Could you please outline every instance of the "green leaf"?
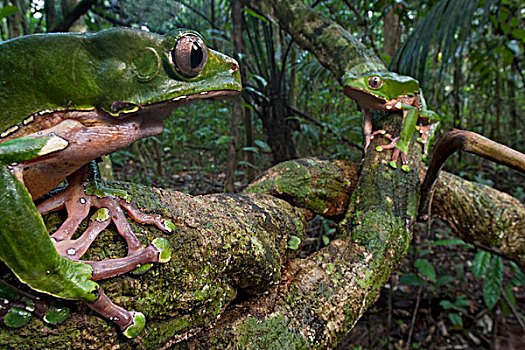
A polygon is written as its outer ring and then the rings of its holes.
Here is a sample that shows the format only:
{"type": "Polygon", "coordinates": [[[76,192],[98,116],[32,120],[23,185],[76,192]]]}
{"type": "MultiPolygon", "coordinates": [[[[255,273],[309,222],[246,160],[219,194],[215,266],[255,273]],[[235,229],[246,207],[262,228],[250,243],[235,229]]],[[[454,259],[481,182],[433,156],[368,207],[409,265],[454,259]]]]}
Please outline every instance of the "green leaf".
{"type": "Polygon", "coordinates": [[[439,287],[444,285],[448,285],[455,281],[456,280],[455,277],[454,277],[450,275],[446,275],[439,277],[436,282],[436,287],[439,287]]]}
{"type": "Polygon", "coordinates": [[[512,311],[511,312],[511,307],[509,304],[513,305],[511,306],[515,308],[516,308],[516,301],[514,295],[512,291],[512,287],[511,286],[507,286],[504,290],[504,292],[507,298],[502,300],[502,307],[503,311],[506,316],[510,316],[512,311]],[[508,299],[509,303],[506,303],[508,299]]]}
{"type": "Polygon", "coordinates": [[[253,17],[261,20],[265,22],[269,22],[268,21],[265,17],[260,15],[254,11],[246,7],[244,10],[246,12],[244,13],[253,17]]]}
{"type": "Polygon", "coordinates": [[[456,313],[449,313],[448,316],[452,324],[457,327],[462,328],[463,328],[462,318],[461,315],[460,315],[456,313]]]}
{"type": "Polygon", "coordinates": [[[260,148],[264,151],[267,152],[271,152],[271,149],[267,143],[261,140],[254,140],[254,143],[260,148]]]}
{"type": "Polygon", "coordinates": [[[67,306],[63,306],[53,301],[52,303],[51,301],[50,307],[46,312],[44,316],[44,321],[50,324],[55,325],[59,324],[65,321],[67,318],[69,314],[70,310],[67,306]]]}
{"type": "Polygon", "coordinates": [[[417,259],[415,263],[415,265],[419,272],[420,273],[432,281],[436,281],[436,274],[434,268],[427,259],[417,259]]]}
{"type": "Polygon", "coordinates": [[[404,118],[400,137],[397,143],[396,147],[402,152],[406,154],[408,153],[408,146],[413,135],[416,127],[418,115],[418,110],[415,108],[411,108],[408,112],[404,118]]]}
{"type": "Polygon", "coordinates": [[[485,272],[490,261],[491,254],[487,252],[483,251],[478,251],[473,261],[472,271],[474,275],[478,278],[482,278],[482,277],[485,272]]]}
{"type": "Polygon", "coordinates": [[[230,143],[233,138],[230,136],[225,135],[221,135],[216,141],[216,144],[219,145],[225,143],[230,143]]]}
{"type": "Polygon", "coordinates": [[[400,283],[410,285],[427,285],[428,283],[418,275],[415,273],[408,273],[403,275],[402,275],[399,280],[400,283]]]}
{"type": "Polygon", "coordinates": [[[514,276],[513,280],[514,282],[512,283],[516,286],[521,286],[525,285],[525,274],[522,273],[520,269],[514,262],[510,262],[510,263],[513,268],[515,276],[514,276]]]}
{"type": "Polygon", "coordinates": [[[11,15],[15,14],[19,12],[19,8],[15,6],[4,6],[4,7],[0,9],[0,20],[11,15]]]}
{"type": "Polygon", "coordinates": [[[464,245],[466,244],[463,240],[459,239],[441,239],[443,240],[439,240],[432,243],[433,246],[448,245],[448,246],[457,245],[464,245]]]}
{"type": "Polygon", "coordinates": [[[242,150],[243,151],[257,153],[259,152],[259,148],[255,147],[243,147],[242,150]]]}
{"type": "Polygon", "coordinates": [[[491,310],[495,306],[499,299],[501,294],[502,283],[503,277],[503,266],[501,257],[493,256],[487,268],[486,274],[485,278],[483,282],[483,295],[484,301],[488,309],[491,310]]]}
{"type": "Polygon", "coordinates": [[[468,301],[462,298],[463,297],[458,297],[454,303],[451,302],[447,300],[441,300],[440,302],[440,306],[442,306],[445,310],[452,309],[457,311],[461,313],[467,314],[468,312],[463,306],[468,306],[468,301]],[[467,305],[462,305],[463,301],[467,302],[467,305]]]}

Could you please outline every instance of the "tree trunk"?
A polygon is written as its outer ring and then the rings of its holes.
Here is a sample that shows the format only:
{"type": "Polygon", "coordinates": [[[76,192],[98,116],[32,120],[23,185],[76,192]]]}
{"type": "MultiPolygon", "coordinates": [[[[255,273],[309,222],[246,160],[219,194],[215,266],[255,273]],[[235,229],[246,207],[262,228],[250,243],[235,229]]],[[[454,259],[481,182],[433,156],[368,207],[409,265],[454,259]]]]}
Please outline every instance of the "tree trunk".
{"type": "Polygon", "coordinates": [[[230,135],[231,139],[228,146],[228,155],[226,167],[226,176],[225,180],[224,187],[225,192],[234,193],[235,191],[234,183],[235,181],[235,174],[237,166],[237,152],[236,150],[238,142],[238,129],[240,121],[242,118],[243,110],[242,101],[240,97],[236,97],[233,103],[232,113],[231,117],[230,126],[230,135]]]}
{"type": "MultiPolygon", "coordinates": [[[[234,58],[239,62],[240,66],[241,79],[244,85],[248,84],[248,68],[246,64],[244,64],[244,58],[246,54],[246,47],[243,35],[245,29],[244,14],[244,0],[232,0],[232,39],[235,51],[234,58]]],[[[249,107],[243,107],[242,113],[245,131],[245,147],[253,150],[254,144],[252,122],[252,115],[249,107]]],[[[255,178],[254,159],[254,155],[253,151],[243,151],[244,159],[247,164],[244,168],[247,180],[251,181],[255,178]]]]}
{"type": "Polygon", "coordinates": [[[384,52],[392,58],[393,58],[397,51],[401,43],[401,26],[400,17],[397,12],[401,10],[400,4],[394,1],[385,15],[383,32],[384,38],[384,52]]]}

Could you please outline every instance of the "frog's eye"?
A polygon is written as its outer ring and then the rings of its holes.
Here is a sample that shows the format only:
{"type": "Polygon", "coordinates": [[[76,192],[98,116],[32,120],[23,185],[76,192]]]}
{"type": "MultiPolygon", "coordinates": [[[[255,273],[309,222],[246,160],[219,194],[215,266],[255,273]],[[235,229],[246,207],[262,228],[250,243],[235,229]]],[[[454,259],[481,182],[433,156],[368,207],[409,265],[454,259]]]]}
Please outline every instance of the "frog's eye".
{"type": "Polygon", "coordinates": [[[382,79],[378,76],[373,76],[369,78],[368,83],[369,87],[372,89],[379,89],[383,84],[383,83],[382,79]]]}
{"type": "Polygon", "coordinates": [[[178,40],[171,52],[172,61],[176,69],[184,76],[190,78],[198,76],[203,70],[208,58],[207,49],[201,38],[193,34],[186,34],[178,39],[178,40]]]}

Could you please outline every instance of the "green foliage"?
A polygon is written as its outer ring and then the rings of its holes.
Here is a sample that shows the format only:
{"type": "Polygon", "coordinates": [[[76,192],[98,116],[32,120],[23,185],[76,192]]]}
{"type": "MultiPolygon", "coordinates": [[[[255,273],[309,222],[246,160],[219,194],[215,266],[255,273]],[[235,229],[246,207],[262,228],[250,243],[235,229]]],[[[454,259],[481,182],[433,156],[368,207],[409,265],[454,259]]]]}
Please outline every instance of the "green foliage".
{"type": "Polygon", "coordinates": [[[0,20],[1,20],[11,15],[13,15],[20,12],[19,8],[15,6],[6,6],[0,9],[0,20]]]}
{"type": "Polygon", "coordinates": [[[487,269],[490,261],[491,261],[491,254],[485,251],[478,251],[474,258],[472,267],[472,271],[475,276],[480,279],[483,275],[487,269]]]}
{"type": "Polygon", "coordinates": [[[427,259],[417,259],[415,263],[416,268],[417,268],[419,273],[424,276],[429,280],[433,282],[436,281],[436,273],[433,266],[431,264],[427,259]]]}
{"type": "Polygon", "coordinates": [[[485,304],[489,310],[493,310],[492,309],[500,299],[503,280],[503,266],[501,257],[496,256],[492,256],[486,271],[485,278],[483,284],[483,295],[485,304]]]}
{"type": "MultiPolygon", "coordinates": [[[[449,237],[450,233],[448,229],[440,229],[436,230],[438,239],[432,242],[428,242],[429,249],[425,249],[426,245],[419,245],[414,265],[416,272],[405,273],[400,277],[399,282],[408,285],[424,287],[429,298],[439,300],[440,307],[446,311],[448,319],[453,327],[462,331],[466,326],[463,321],[471,319],[473,310],[472,305],[485,305],[487,313],[498,307],[507,315],[516,313],[524,317],[519,307],[515,296],[516,288],[525,286],[525,276],[514,262],[506,262],[500,257],[479,249],[471,261],[452,258],[450,264],[437,264],[433,258],[436,248],[449,247],[455,252],[462,251],[466,254],[476,250],[473,246],[459,239],[449,237]],[[464,276],[468,271],[468,264],[473,276],[481,281],[483,293],[478,296],[472,292],[469,279],[464,276]],[[447,272],[454,269],[456,274],[447,272]],[[461,290],[462,285],[466,286],[461,290]]],[[[442,254],[452,254],[450,251],[442,254]]]]}

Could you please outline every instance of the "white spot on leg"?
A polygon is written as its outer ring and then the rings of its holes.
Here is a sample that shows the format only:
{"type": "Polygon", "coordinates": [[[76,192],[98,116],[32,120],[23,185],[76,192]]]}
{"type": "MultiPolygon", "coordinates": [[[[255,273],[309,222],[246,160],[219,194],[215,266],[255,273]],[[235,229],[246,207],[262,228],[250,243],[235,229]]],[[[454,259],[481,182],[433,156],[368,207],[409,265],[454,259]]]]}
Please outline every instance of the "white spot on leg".
{"type": "Polygon", "coordinates": [[[85,204],[86,203],[86,199],[82,197],[81,197],[79,201],[80,201],[81,204],[85,204]]]}
{"type": "Polygon", "coordinates": [[[71,248],[67,250],[67,254],[71,256],[74,256],[76,253],[76,249],[72,248],[71,248]]]}
{"type": "Polygon", "coordinates": [[[40,156],[44,155],[61,150],[67,147],[68,146],[68,142],[64,139],[60,137],[56,136],[52,136],[40,150],[39,149],[38,155],[40,156]]]}

